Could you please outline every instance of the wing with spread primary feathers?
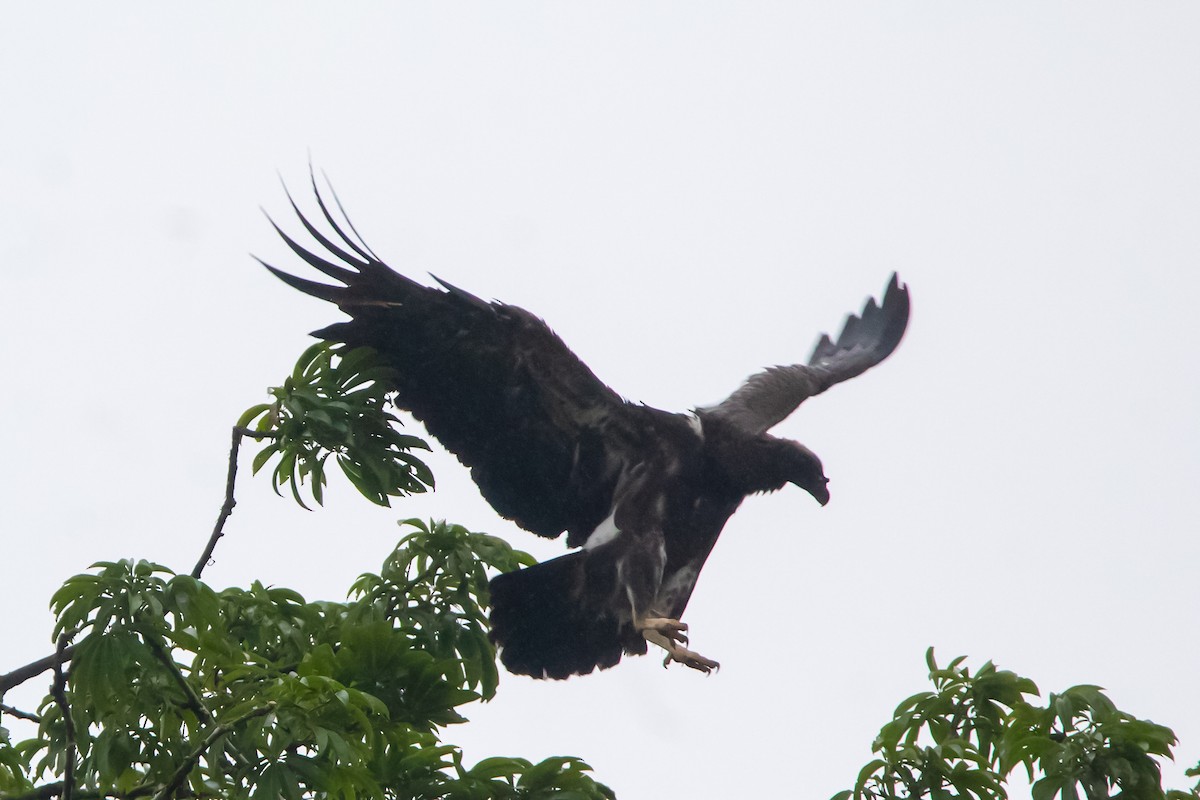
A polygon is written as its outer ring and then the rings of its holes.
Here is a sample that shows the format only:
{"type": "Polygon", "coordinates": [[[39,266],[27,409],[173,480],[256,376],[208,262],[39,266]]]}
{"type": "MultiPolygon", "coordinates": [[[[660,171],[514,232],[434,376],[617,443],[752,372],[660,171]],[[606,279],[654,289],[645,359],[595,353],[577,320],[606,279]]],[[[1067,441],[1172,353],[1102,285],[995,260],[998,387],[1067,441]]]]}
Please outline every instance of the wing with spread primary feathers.
{"type": "Polygon", "coordinates": [[[700,410],[705,413],[720,417],[751,433],[763,433],[786,418],[805,400],[882,362],[898,345],[906,329],[910,308],[908,290],[893,273],[880,305],[873,298],[869,299],[860,315],[850,315],[835,343],[823,333],[807,364],[771,367],[752,376],[728,398],[718,405],[700,410]]]}
{"type": "Polygon", "coordinates": [[[497,512],[534,533],[552,538],[567,530],[585,537],[609,512],[610,493],[623,460],[622,437],[608,434],[627,417],[627,403],[595,376],[540,319],[518,307],[483,300],[437,279],[445,290],[422,286],[387,267],[363,242],[348,220],[339,225],[313,181],[319,208],[333,235],[326,235],[293,205],[301,224],[325,253],[306,249],[273,224],[288,246],[309,265],[342,285],[331,285],[296,277],[263,262],[278,278],[304,292],[335,304],[352,319],[313,332],[319,338],[374,348],[395,371],[396,405],[408,410],[468,468],[482,493],[497,512]]]}

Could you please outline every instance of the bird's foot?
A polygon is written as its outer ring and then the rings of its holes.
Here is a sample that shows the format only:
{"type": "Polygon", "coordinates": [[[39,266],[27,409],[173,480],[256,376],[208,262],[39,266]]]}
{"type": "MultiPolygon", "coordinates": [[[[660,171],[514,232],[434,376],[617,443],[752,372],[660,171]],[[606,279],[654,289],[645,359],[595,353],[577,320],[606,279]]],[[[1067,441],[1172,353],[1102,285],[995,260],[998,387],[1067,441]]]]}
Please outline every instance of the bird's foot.
{"type": "Polygon", "coordinates": [[[654,631],[672,641],[687,645],[688,639],[685,633],[688,629],[688,625],[676,619],[655,617],[643,617],[637,624],[644,635],[646,631],[654,631]]]}
{"type": "Polygon", "coordinates": [[[663,663],[664,668],[674,661],[707,674],[719,668],[720,664],[684,647],[688,640],[684,633],[687,629],[687,625],[677,620],[662,618],[643,618],[638,624],[644,639],[664,649],[668,653],[663,663]]]}

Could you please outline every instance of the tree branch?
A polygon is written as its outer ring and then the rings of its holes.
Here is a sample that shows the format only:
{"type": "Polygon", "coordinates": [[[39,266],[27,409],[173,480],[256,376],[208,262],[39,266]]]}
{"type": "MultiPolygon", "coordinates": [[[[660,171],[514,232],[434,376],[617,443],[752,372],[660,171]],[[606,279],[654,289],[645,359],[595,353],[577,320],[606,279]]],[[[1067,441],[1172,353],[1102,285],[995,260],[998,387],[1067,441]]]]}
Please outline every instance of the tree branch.
{"type": "MultiPolygon", "coordinates": [[[[58,660],[59,656],[55,653],[37,660],[0,676],[0,695],[34,677],[52,668],[58,660]]],[[[64,650],[62,659],[64,663],[70,660],[75,650],[75,645],[71,645],[64,650]]]]}
{"type": "MultiPolygon", "coordinates": [[[[11,795],[2,795],[5,800],[47,800],[50,798],[59,796],[62,792],[63,788],[63,782],[60,781],[43,785],[23,794],[11,795]]],[[[81,796],[77,795],[77,800],[81,800],[81,796]]]]}
{"type": "Polygon", "coordinates": [[[41,723],[41,717],[36,714],[26,712],[4,703],[0,703],[0,713],[5,713],[18,718],[37,723],[41,723]]]}
{"type": "Polygon", "coordinates": [[[193,711],[201,722],[207,725],[212,724],[214,720],[211,713],[194,690],[180,670],[178,665],[170,655],[156,635],[142,631],[142,640],[149,646],[156,658],[167,670],[186,698],[185,706],[193,711]]]}
{"type": "MultiPolygon", "coordinates": [[[[272,432],[260,432],[247,428],[235,426],[232,430],[232,439],[227,476],[225,498],[212,533],[202,555],[191,572],[192,577],[199,578],[210,560],[218,540],[223,536],[223,528],[235,505],[234,492],[237,470],[237,460],[240,442],[243,437],[250,437],[255,439],[276,438],[276,434],[272,432]]],[[[57,662],[65,663],[71,660],[75,651],[75,644],[64,649],[62,653],[56,653],[15,669],[0,676],[0,695],[54,667],[57,662]]]]}
{"type": "MultiPolygon", "coordinates": [[[[105,797],[136,798],[154,794],[153,800],[164,800],[175,795],[185,782],[188,775],[206,751],[221,737],[233,731],[236,727],[249,720],[273,712],[277,706],[274,701],[264,706],[253,709],[229,722],[216,725],[175,771],[167,783],[159,785],[149,782],[132,788],[125,792],[85,790],[74,794],[74,800],[98,800],[105,797]]],[[[47,800],[56,796],[68,800],[67,787],[68,780],[64,780],[39,786],[31,791],[17,795],[0,795],[5,800],[47,800]]]]}
{"type": "Polygon", "coordinates": [[[217,543],[224,534],[223,527],[236,505],[234,494],[238,462],[238,454],[241,440],[245,435],[256,439],[275,438],[276,434],[269,432],[261,432],[242,427],[233,426],[231,446],[228,464],[225,497],[212,533],[202,554],[191,573],[193,578],[200,578],[203,571],[210,561],[217,543]]]}
{"type": "Polygon", "coordinates": [[[61,794],[62,800],[72,800],[74,788],[74,779],[76,752],[75,730],[69,704],[66,695],[66,679],[63,669],[65,653],[68,641],[68,632],[64,631],[58,636],[54,665],[55,678],[51,692],[61,712],[65,728],[66,750],[64,759],[65,763],[61,794]]]}
{"type": "MultiPolygon", "coordinates": [[[[168,670],[176,684],[187,698],[185,705],[195,713],[199,720],[206,725],[213,725],[215,720],[211,712],[183,674],[177,662],[173,659],[160,639],[155,634],[142,631],[142,638],[153,652],[157,660],[168,670]]],[[[248,759],[235,749],[230,748],[233,757],[240,765],[245,766],[249,763],[248,759]]]]}
{"type": "MultiPolygon", "coordinates": [[[[250,719],[268,714],[276,708],[276,703],[272,702],[265,706],[253,709],[230,722],[217,725],[200,744],[177,769],[167,784],[163,785],[154,795],[153,800],[165,800],[173,795],[183,784],[206,750],[213,746],[218,739],[230,732],[237,726],[250,719]]],[[[64,796],[63,800],[70,800],[64,796]]]]}
{"type": "MultiPolygon", "coordinates": [[[[153,785],[142,785],[125,792],[105,792],[94,790],[83,790],[75,792],[74,796],[75,800],[98,800],[102,798],[113,797],[130,800],[152,794],[154,790],[153,785]]],[[[64,783],[61,781],[45,784],[23,794],[7,795],[0,794],[1,800],[45,800],[62,795],[64,783]]]]}

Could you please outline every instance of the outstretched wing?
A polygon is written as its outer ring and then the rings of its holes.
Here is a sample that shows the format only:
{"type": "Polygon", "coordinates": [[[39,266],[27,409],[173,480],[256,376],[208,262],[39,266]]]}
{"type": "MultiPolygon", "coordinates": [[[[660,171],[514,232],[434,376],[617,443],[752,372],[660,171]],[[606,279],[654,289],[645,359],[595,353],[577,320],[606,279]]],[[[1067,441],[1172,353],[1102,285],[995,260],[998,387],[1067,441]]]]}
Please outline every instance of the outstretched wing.
{"type": "Polygon", "coordinates": [[[771,367],[750,377],[729,397],[718,405],[700,410],[705,413],[720,417],[747,431],[763,433],[786,418],[806,399],[822,392],[836,384],[854,377],[884,360],[898,345],[906,329],[910,307],[908,290],[893,272],[881,304],[870,298],[860,315],[850,315],[835,343],[827,334],[822,334],[807,364],[771,367]]]}
{"type": "Polygon", "coordinates": [[[365,245],[348,220],[339,224],[313,181],[319,209],[332,234],[325,234],[291,203],[302,225],[324,253],[304,248],[271,221],[288,246],[309,265],[342,285],[331,285],[300,278],[260,261],[277,276],[300,291],[334,303],[352,318],[314,332],[320,338],[374,348],[395,372],[396,405],[410,412],[468,468],[484,496],[497,512],[538,535],[555,537],[565,530],[585,536],[609,513],[609,494],[624,456],[604,430],[627,413],[625,402],[594,375],[541,320],[519,307],[484,301],[438,279],[444,290],[421,285],[390,269],[365,245]]]}

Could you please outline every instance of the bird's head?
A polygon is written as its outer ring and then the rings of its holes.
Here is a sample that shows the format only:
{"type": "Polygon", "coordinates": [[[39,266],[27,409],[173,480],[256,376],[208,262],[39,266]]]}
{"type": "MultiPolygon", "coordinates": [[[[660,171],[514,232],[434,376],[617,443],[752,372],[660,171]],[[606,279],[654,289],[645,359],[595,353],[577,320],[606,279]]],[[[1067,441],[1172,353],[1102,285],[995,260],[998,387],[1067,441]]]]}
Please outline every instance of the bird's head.
{"type": "Polygon", "coordinates": [[[700,418],[703,425],[705,446],[715,473],[733,488],[745,494],[776,491],[791,483],[805,490],[823,506],[829,501],[830,496],[821,461],[809,448],[794,440],[779,438],[766,433],[749,433],[717,417],[703,413],[700,418]]]}
{"type": "Polygon", "coordinates": [[[807,447],[793,440],[781,440],[788,446],[786,466],[787,481],[805,490],[823,506],[828,503],[830,496],[827,478],[824,473],[820,459],[807,447]]]}

